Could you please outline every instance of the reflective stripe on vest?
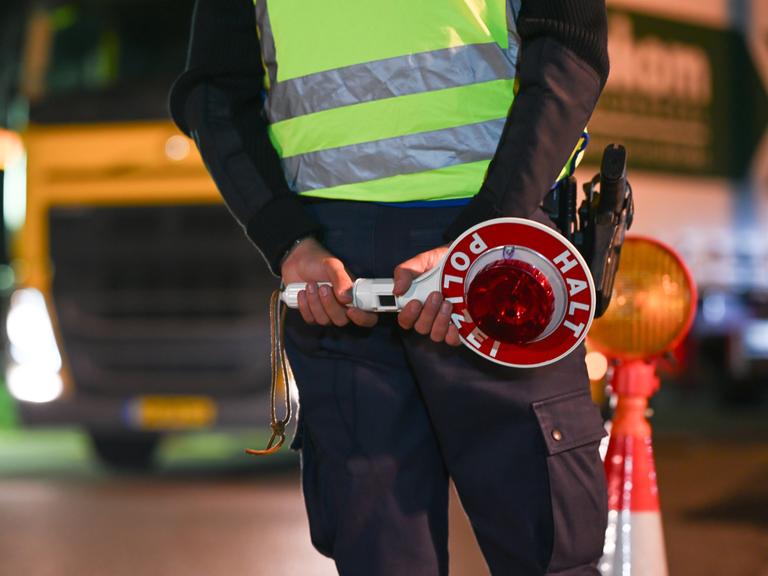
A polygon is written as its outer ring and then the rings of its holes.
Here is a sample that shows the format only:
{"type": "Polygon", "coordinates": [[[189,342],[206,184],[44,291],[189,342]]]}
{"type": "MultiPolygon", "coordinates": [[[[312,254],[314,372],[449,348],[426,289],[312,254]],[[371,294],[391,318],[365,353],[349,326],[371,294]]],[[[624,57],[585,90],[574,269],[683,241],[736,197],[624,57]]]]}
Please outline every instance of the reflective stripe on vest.
{"type": "Polygon", "coordinates": [[[272,141],[281,158],[289,186],[298,193],[317,197],[388,202],[466,198],[476,195],[498,144],[513,96],[519,41],[514,20],[521,0],[255,0],[257,19],[268,83],[266,107],[272,141]]]}

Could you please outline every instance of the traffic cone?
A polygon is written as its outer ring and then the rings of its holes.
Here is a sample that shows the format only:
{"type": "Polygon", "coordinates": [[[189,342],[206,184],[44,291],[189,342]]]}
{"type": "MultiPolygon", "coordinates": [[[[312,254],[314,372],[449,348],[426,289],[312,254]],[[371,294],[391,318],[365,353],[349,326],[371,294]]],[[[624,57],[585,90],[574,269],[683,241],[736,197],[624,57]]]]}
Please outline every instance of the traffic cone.
{"type": "Polygon", "coordinates": [[[633,360],[620,363],[615,367],[612,384],[618,398],[605,464],[609,501],[609,515],[603,556],[598,567],[603,576],[667,576],[668,572],[663,536],[655,469],[651,440],[651,428],[646,416],[648,399],[660,388],[654,365],[645,361],[633,360]]]}

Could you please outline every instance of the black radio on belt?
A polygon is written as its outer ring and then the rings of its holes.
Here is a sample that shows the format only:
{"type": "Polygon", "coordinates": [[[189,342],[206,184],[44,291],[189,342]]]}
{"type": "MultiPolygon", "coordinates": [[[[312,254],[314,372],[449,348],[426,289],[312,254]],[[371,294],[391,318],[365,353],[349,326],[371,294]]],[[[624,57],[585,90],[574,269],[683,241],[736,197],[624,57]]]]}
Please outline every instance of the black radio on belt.
{"type": "Polygon", "coordinates": [[[577,247],[587,262],[594,280],[596,292],[596,317],[600,316],[608,309],[626,231],[631,227],[634,214],[632,190],[626,176],[626,150],[622,145],[610,144],[604,151],[599,174],[583,186],[585,197],[577,209],[577,183],[573,176],[560,182],[545,198],[542,207],[558,227],[565,237],[577,247]]]}

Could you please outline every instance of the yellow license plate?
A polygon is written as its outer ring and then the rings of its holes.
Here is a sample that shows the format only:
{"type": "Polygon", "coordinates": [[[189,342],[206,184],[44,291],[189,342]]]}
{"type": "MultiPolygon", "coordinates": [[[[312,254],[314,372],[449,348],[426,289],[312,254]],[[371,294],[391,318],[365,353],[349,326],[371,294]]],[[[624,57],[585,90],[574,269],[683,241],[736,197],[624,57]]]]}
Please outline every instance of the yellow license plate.
{"type": "Polygon", "coordinates": [[[217,411],[216,403],[210,397],[200,396],[145,396],[137,399],[133,402],[130,411],[133,422],[141,428],[152,429],[184,429],[209,427],[216,421],[217,411]]]}

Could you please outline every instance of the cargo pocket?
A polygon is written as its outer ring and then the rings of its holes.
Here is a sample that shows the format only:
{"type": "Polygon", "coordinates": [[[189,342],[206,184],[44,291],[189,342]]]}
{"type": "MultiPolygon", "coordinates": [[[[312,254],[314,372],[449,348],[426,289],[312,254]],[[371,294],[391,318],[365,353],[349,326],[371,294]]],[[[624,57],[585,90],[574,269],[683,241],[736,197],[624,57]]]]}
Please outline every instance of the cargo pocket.
{"type": "Polygon", "coordinates": [[[607,493],[603,465],[598,452],[599,442],[606,434],[599,410],[592,401],[588,391],[579,391],[536,402],[532,406],[539,423],[547,451],[547,462],[554,531],[548,574],[565,573],[597,562],[601,556],[607,520],[607,493]]]}
{"type": "Polygon", "coordinates": [[[310,531],[311,542],[318,551],[325,556],[332,557],[334,535],[331,526],[335,525],[329,516],[333,509],[327,492],[328,482],[323,480],[315,447],[300,417],[291,448],[301,452],[301,468],[302,488],[310,531]]]}

